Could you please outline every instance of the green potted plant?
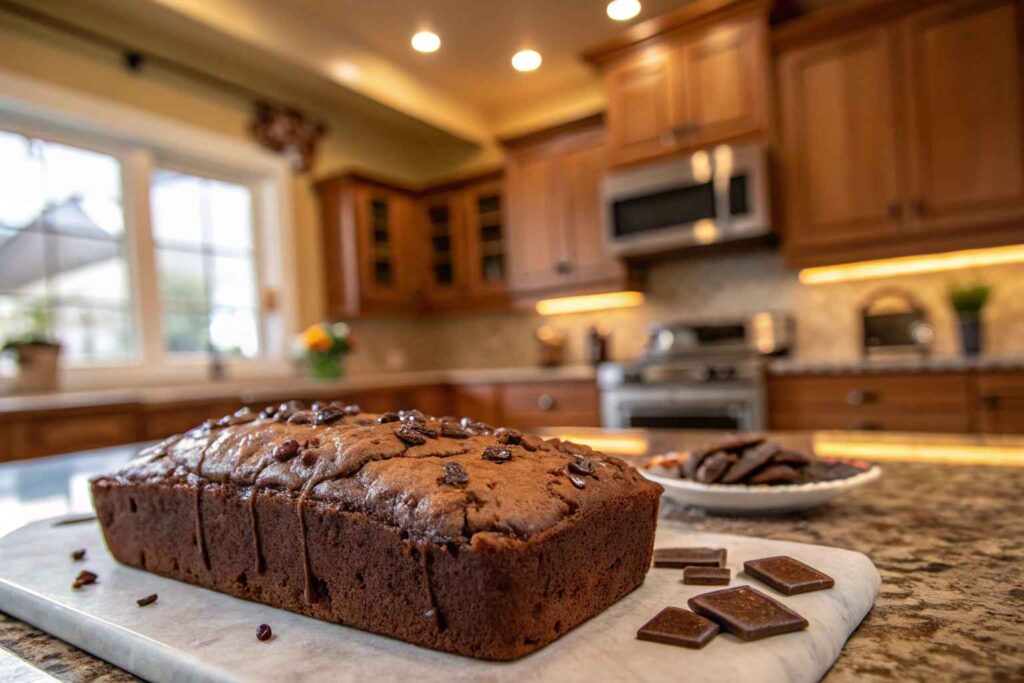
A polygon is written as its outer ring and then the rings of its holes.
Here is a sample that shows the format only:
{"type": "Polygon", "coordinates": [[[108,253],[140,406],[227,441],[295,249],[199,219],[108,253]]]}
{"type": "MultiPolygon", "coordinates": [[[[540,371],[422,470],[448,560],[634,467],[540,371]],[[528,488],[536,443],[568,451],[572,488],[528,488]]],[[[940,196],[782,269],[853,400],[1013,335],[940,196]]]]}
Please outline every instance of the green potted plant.
{"type": "Polygon", "coordinates": [[[18,368],[15,384],[15,391],[25,393],[51,391],[57,389],[59,361],[61,345],[48,336],[49,318],[47,309],[40,305],[28,311],[29,323],[25,332],[6,339],[3,344],[2,351],[13,355],[18,368]]]}
{"type": "Polygon", "coordinates": [[[344,372],[344,358],[352,348],[352,338],[350,326],[342,322],[335,323],[323,322],[312,325],[302,332],[299,338],[299,344],[310,375],[318,379],[337,379],[342,377],[344,372]]]}
{"type": "Polygon", "coordinates": [[[953,285],[949,291],[949,301],[957,315],[962,346],[964,354],[970,356],[978,355],[981,351],[983,344],[981,313],[991,294],[991,287],[984,283],[979,282],[967,285],[953,285]]]}

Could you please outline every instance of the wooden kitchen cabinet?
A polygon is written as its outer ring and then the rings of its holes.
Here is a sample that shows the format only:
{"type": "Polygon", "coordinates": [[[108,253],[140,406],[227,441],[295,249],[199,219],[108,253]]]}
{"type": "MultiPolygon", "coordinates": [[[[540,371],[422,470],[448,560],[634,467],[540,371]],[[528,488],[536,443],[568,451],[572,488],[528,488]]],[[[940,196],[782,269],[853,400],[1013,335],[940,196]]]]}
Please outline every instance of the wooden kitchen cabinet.
{"type": "Polygon", "coordinates": [[[1024,120],[1021,36],[1023,3],[1018,0],[929,0],[918,3],[849,3],[782,27],[775,35],[778,63],[784,193],[784,247],[789,263],[799,267],[1017,243],[1024,240],[1024,120]]]}
{"type": "Polygon", "coordinates": [[[394,313],[414,311],[422,306],[424,298],[420,259],[426,251],[419,242],[412,195],[404,189],[352,174],[324,180],[318,184],[323,218],[324,264],[329,315],[335,319],[378,313],[394,313]]]}
{"type": "Polygon", "coordinates": [[[621,164],[658,156],[675,149],[673,102],[670,71],[671,51],[657,45],[608,68],[604,79],[608,102],[608,126],[611,149],[616,162],[621,164]]]}
{"type": "Polygon", "coordinates": [[[880,27],[840,37],[782,55],[779,66],[787,229],[784,237],[788,253],[802,255],[821,249],[896,234],[900,231],[901,193],[897,171],[897,126],[894,84],[895,44],[891,30],[880,27]]]}
{"type": "Polygon", "coordinates": [[[815,430],[819,429],[917,431],[964,433],[973,431],[973,414],[970,376],[966,373],[904,373],[824,375],[795,375],[769,376],[768,384],[769,418],[770,428],[777,430],[815,430]]]}
{"type": "Polygon", "coordinates": [[[979,432],[987,434],[1024,434],[1024,372],[1011,372],[985,371],[978,374],[976,382],[975,404],[977,413],[976,423],[979,432]]]}
{"type": "Polygon", "coordinates": [[[0,459],[21,459],[82,450],[138,441],[141,433],[138,412],[134,404],[59,409],[44,411],[31,411],[12,418],[4,416],[0,425],[0,444],[5,450],[0,459]]]}
{"type": "Polygon", "coordinates": [[[909,155],[907,207],[911,220],[918,229],[973,231],[978,224],[1011,221],[1024,217],[1024,125],[1020,5],[1010,0],[963,0],[943,3],[912,15],[899,25],[907,100],[907,130],[909,155]]]}
{"type": "Polygon", "coordinates": [[[498,296],[500,301],[508,289],[509,243],[505,206],[504,182],[498,180],[473,183],[461,191],[461,196],[466,225],[467,283],[468,297],[473,300],[493,300],[498,296]]]}
{"type": "Polygon", "coordinates": [[[629,30],[631,35],[643,35],[642,44],[632,45],[619,40],[584,55],[603,69],[608,105],[609,154],[614,165],[627,164],[741,138],[766,136],[769,128],[769,53],[767,45],[767,4],[759,2],[721,3],[709,14],[697,3],[670,14],[629,30]]]}
{"type": "Polygon", "coordinates": [[[434,306],[443,306],[456,303],[465,293],[465,284],[468,279],[467,269],[469,264],[468,241],[462,196],[458,191],[428,193],[418,201],[418,212],[422,225],[422,239],[426,247],[423,267],[425,287],[427,300],[434,306]]]}
{"type": "Polygon", "coordinates": [[[601,200],[600,183],[607,166],[607,150],[605,132],[598,126],[589,126],[515,146],[510,151],[506,174],[509,206],[510,286],[514,294],[547,296],[575,293],[596,288],[617,289],[624,285],[627,273],[621,262],[608,254],[605,247],[603,206],[601,200]]]}
{"type": "Polygon", "coordinates": [[[501,423],[507,426],[526,429],[553,426],[600,427],[599,391],[595,382],[589,381],[572,382],[551,382],[506,384],[501,386],[501,423]]]}

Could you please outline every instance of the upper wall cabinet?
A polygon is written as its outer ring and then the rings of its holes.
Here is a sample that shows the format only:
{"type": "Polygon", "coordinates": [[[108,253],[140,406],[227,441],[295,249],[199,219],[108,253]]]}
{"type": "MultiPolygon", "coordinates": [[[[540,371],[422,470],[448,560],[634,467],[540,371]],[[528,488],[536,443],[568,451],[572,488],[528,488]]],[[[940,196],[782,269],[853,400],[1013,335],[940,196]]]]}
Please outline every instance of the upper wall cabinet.
{"type": "Polygon", "coordinates": [[[798,23],[780,32],[779,88],[782,122],[785,246],[791,264],[802,266],[1020,242],[1024,237],[1024,118],[1022,114],[1021,3],[1010,0],[957,0],[928,3],[911,14],[893,13],[905,4],[895,3],[885,22],[839,7],[828,20],[809,18],[806,31],[798,23]]]}
{"type": "Polygon", "coordinates": [[[604,238],[604,218],[600,196],[600,181],[608,165],[606,136],[600,125],[554,135],[534,142],[517,144],[509,151],[506,175],[509,210],[510,284],[513,294],[549,296],[596,289],[617,289],[625,283],[626,272],[621,262],[606,253],[604,238]]]}
{"type": "Polygon", "coordinates": [[[584,55],[603,68],[607,98],[610,161],[614,164],[625,164],[736,139],[762,136],[768,133],[769,60],[766,11],[764,3],[734,3],[718,14],[698,14],[705,3],[697,2],[665,17],[651,20],[649,32],[658,32],[638,46],[620,40],[584,55]]]}
{"type": "Polygon", "coordinates": [[[323,223],[323,253],[329,316],[335,319],[377,313],[391,313],[412,311],[422,304],[424,294],[420,268],[419,232],[415,226],[413,195],[400,189],[353,175],[346,175],[323,181],[319,185],[323,223]]]}
{"type": "Polygon", "coordinates": [[[505,222],[503,186],[500,174],[494,172],[486,177],[418,192],[351,174],[325,180],[318,185],[323,215],[323,247],[329,316],[338,318],[387,313],[405,313],[486,307],[501,308],[507,304],[508,238],[505,222]]]}

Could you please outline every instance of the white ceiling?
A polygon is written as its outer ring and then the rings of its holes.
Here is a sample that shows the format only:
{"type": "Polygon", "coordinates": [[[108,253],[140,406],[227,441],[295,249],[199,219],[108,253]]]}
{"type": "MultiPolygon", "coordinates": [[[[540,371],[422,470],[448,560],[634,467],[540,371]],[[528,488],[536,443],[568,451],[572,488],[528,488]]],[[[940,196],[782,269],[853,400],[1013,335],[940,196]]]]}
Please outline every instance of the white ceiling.
{"type": "Polygon", "coordinates": [[[559,94],[566,88],[579,87],[595,78],[592,70],[577,57],[581,51],[616,34],[631,23],[656,16],[684,4],[687,0],[643,0],[641,16],[630,22],[615,22],[606,17],[606,0],[290,0],[291,11],[300,13],[323,31],[355,41],[480,112],[487,119],[495,118],[502,108],[522,106],[525,102],[559,94]],[[511,69],[510,58],[517,50],[531,48],[541,52],[544,61],[539,71],[523,74],[511,69]],[[438,52],[426,55],[415,52],[409,44],[412,34],[425,28],[441,35],[443,45],[438,52]]]}

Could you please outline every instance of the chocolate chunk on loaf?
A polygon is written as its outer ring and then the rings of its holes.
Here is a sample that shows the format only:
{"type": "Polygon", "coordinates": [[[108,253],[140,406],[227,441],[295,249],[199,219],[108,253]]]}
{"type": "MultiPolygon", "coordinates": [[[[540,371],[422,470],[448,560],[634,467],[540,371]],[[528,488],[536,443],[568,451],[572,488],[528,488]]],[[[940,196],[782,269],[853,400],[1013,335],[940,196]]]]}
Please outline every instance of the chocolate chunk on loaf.
{"type": "Polygon", "coordinates": [[[148,448],[116,474],[92,480],[94,504],[109,550],[122,563],[236,596],[440,650],[486,659],[513,660],[545,645],[642,584],[651,561],[660,487],[644,479],[630,465],[581,445],[498,429],[467,419],[429,418],[416,411],[371,415],[347,405],[290,402],[255,413],[244,409],[148,448]]]}

